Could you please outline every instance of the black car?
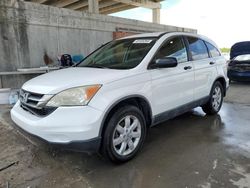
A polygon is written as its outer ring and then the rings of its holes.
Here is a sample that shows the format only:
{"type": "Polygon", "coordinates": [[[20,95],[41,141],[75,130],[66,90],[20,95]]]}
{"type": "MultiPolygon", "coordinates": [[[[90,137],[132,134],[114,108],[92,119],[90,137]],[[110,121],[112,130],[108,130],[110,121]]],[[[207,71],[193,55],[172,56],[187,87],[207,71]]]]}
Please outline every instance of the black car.
{"type": "Polygon", "coordinates": [[[228,65],[228,77],[230,81],[250,81],[250,41],[246,41],[244,42],[240,42],[235,44],[231,47],[229,64],[228,65]]]}

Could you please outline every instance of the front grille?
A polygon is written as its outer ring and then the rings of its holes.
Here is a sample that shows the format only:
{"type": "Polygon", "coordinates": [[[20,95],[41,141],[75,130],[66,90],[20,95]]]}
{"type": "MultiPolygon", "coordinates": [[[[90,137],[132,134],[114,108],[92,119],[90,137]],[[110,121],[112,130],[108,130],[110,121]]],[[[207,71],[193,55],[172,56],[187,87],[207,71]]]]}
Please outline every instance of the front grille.
{"type": "Polygon", "coordinates": [[[54,107],[47,107],[43,105],[40,105],[42,101],[44,95],[43,94],[39,94],[30,92],[24,90],[20,90],[20,93],[19,98],[21,103],[20,104],[21,107],[25,110],[37,116],[46,116],[50,114],[51,113],[57,109],[54,107]]]}

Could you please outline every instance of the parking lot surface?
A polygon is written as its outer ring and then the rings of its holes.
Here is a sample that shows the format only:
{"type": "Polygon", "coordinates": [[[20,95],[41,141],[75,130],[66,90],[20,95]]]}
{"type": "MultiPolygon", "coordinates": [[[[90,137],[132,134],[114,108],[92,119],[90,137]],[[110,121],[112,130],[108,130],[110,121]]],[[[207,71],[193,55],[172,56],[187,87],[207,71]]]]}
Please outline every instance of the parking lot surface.
{"type": "Polygon", "coordinates": [[[222,108],[219,114],[214,116],[206,116],[199,107],[185,114],[156,126],[150,129],[146,142],[142,150],[136,158],[125,164],[119,165],[115,165],[103,159],[97,155],[80,153],[62,150],[51,147],[22,133],[14,128],[9,114],[10,106],[0,106],[0,168],[7,167],[0,172],[0,187],[23,187],[45,187],[62,188],[66,187],[119,188],[145,188],[150,187],[185,188],[202,187],[200,188],[221,187],[229,188],[237,187],[244,188],[250,186],[250,84],[245,84],[233,83],[229,91],[222,108]]]}

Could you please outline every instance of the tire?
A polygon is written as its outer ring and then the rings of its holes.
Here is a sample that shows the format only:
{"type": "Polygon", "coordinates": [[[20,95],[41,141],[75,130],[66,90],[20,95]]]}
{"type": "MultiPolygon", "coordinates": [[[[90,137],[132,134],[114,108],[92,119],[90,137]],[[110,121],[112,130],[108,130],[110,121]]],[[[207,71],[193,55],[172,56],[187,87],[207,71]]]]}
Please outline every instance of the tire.
{"type": "Polygon", "coordinates": [[[105,131],[103,137],[102,145],[101,150],[103,156],[108,159],[115,163],[122,163],[128,161],[134,157],[135,157],[138,152],[141,148],[144,142],[146,135],[146,124],[145,119],[141,111],[135,106],[128,105],[120,108],[115,112],[109,120],[105,131]]]}
{"type": "Polygon", "coordinates": [[[204,105],[202,107],[203,110],[206,114],[211,115],[217,114],[220,110],[223,102],[223,96],[224,90],[222,84],[218,81],[216,81],[213,86],[211,91],[209,101],[204,105]]]}

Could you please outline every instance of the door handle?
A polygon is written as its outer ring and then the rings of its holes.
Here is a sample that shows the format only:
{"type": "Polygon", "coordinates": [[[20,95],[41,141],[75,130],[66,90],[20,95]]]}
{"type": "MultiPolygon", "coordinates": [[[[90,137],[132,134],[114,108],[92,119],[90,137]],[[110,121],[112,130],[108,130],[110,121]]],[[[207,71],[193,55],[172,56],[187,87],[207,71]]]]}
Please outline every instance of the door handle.
{"type": "Polygon", "coordinates": [[[188,70],[193,68],[190,66],[186,66],[185,65],[184,70],[188,70]]]}
{"type": "Polygon", "coordinates": [[[208,64],[213,65],[215,64],[215,62],[211,62],[208,64]]]}

